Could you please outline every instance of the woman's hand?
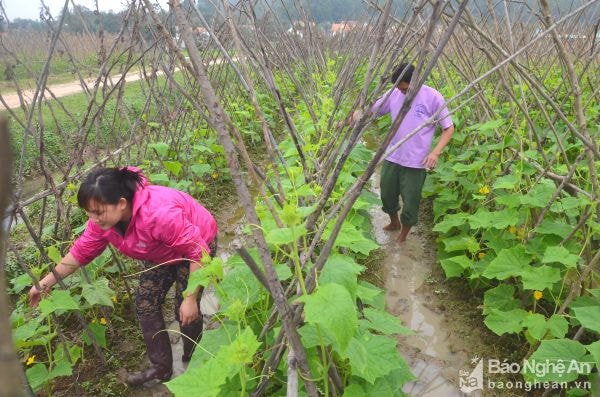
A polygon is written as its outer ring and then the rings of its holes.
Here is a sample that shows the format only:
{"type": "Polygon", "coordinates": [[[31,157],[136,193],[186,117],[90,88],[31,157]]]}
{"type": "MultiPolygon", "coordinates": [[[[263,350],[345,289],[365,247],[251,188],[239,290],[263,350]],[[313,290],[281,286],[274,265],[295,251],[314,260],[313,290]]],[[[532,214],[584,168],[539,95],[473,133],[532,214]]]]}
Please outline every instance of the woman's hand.
{"type": "Polygon", "coordinates": [[[179,310],[179,314],[181,325],[189,325],[198,318],[199,314],[197,300],[196,296],[188,295],[183,301],[181,305],[179,310]]]}
{"type": "Polygon", "coordinates": [[[48,290],[45,286],[44,284],[40,284],[40,288],[36,287],[35,285],[31,287],[30,292],[29,290],[28,297],[29,303],[31,307],[37,307],[43,295],[47,295],[48,294],[48,290]]]}

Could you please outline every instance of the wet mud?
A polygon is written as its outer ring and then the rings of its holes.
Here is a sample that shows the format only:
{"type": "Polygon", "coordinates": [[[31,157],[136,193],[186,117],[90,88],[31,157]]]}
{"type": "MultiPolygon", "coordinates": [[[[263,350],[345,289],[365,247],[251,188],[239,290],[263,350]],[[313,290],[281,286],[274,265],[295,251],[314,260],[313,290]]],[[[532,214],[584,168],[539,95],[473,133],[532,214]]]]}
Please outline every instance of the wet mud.
{"type": "Polygon", "coordinates": [[[446,328],[446,317],[436,309],[435,304],[430,297],[425,295],[422,287],[427,284],[435,262],[426,252],[426,240],[418,226],[412,229],[405,243],[399,244],[396,240],[399,232],[387,232],[382,229],[389,221],[388,216],[379,209],[372,209],[371,214],[375,237],[385,254],[382,270],[383,274],[387,310],[401,319],[404,325],[414,331],[414,335],[399,337],[399,349],[408,362],[417,380],[406,385],[402,391],[411,396],[425,396],[429,397],[444,396],[462,396],[457,384],[459,370],[469,363],[468,351],[450,349],[450,330],[446,328]]]}

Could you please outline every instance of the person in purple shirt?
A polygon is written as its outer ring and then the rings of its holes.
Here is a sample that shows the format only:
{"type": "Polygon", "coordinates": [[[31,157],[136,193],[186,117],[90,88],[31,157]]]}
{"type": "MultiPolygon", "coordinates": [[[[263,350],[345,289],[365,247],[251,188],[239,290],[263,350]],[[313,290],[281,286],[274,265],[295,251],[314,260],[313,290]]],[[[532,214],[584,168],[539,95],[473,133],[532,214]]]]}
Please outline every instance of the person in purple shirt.
{"type": "MultiPolygon", "coordinates": [[[[455,129],[443,97],[438,91],[426,85],[422,85],[415,97],[408,112],[404,118],[390,143],[388,149],[392,149],[409,134],[418,131],[388,155],[384,161],[381,172],[380,185],[383,210],[390,216],[390,223],[383,229],[388,231],[401,230],[397,242],[404,243],[410,230],[418,221],[418,212],[423,185],[426,177],[426,172],[436,167],[441,153],[450,140],[455,129]],[[435,123],[424,124],[432,117],[442,129],[441,138],[432,150],[431,146],[435,132],[435,123]],[[402,210],[399,217],[399,197],[402,197],[402,210]]],[[[387,92],[374,103],[370,111],[380,117],[390,112],[393,121],[397,117],[405,99],[415,66],[402,62],[392,74],[392,81],[396,82],[396,86],[387,92]]],[[[360,112],[353,114],[352,121],[356,121],[360,117],[360,112]]]]}

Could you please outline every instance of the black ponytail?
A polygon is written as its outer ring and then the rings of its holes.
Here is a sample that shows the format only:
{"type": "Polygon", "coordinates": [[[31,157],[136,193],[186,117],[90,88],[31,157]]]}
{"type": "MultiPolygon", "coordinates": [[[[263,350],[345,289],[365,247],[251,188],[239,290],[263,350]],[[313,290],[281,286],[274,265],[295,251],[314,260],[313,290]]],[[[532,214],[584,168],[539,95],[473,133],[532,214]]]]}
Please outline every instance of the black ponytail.
{"type": "Polygon", "coordinates": [[[77,199],[80,208],[87,209],[91,201],[113,205],[118,203],[121,198],[125,198],[130,205],[139,186],[143,186],[143,181],[139,172],[131,170],[126,167],[122,168],[114,168],[98,168],[90,172],[79,188],[77,199]]]}

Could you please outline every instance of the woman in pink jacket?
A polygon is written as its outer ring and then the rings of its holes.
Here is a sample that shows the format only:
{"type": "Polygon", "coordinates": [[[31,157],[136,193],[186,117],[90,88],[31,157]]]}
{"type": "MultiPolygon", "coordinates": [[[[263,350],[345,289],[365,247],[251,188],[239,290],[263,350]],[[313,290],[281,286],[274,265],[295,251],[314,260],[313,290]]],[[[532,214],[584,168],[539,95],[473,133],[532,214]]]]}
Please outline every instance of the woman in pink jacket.
{"type": "MultiPolygon", "coordinates": [[[[131,167],[119,168],[97,168],[88,175],[78,191],[78,205],[85,210],[89,218],[85,231],[74,243],[69,252],[56,267],[56,273],[63,279],[101,254],[109,243],[126,255],[142,261],[147,270],[141,274],[139,285],[136,291],[136,309],[151,365],[148,369],[142,372],[128,374],[126,381],[132,385],[139,385],[155,379],[162,381],[169,380],[172,374],[172,354],[168,333],[163,331],[165,327],[162,310],[165,297],[172,284],[176,282],[176,299],[175,314],[183,334],[184,348],[183,361],[190,361],[196,343],[201,337],[203,324],[199,306],[200,290],[183,297],[190,273],[199,268],[199,263],[203,253],[214,256],[216,248],[217,224],[210,212],[184,192],[162,186],[150,185],[138,169],[131,167]]],[[[29,299],[32,306],[37,306],[43,293],[48,291],[57,281],[53,273],[49,273],[41,280],[39,289],[34,286],[29,290],[29,299]]]]}

